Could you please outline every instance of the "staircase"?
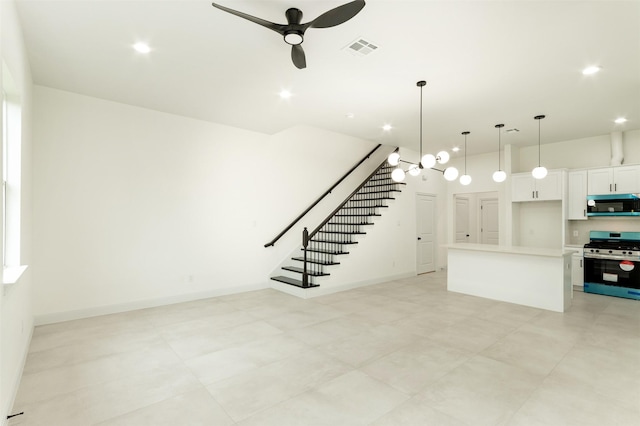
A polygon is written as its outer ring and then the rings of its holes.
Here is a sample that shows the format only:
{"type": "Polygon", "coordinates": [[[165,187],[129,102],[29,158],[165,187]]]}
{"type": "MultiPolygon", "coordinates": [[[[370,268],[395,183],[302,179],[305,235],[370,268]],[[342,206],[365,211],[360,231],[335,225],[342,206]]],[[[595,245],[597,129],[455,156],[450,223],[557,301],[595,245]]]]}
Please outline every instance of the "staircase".
{"type": "Polygon", "coordinates": [[[391,178],[392,167],[385,162],[337,209],[315,230],[309,233],[305,227],[301,256],[292,257],[293,264],[282,267],[284,275],[270,277],[273,280],[303,288],[318,287],[317,278],[330,275],[326,270],[329,266],[338,265],[342,256],[349,254],[348,247],[354,244],[358,244],[357,236],[366,234],[367,227],[373,225],[372,218],[381,215],[382,210],[388,207],[388,200],[393,200],[394,193],[401,192],[399,188],[407,184],[394,182],[391,178]]]}

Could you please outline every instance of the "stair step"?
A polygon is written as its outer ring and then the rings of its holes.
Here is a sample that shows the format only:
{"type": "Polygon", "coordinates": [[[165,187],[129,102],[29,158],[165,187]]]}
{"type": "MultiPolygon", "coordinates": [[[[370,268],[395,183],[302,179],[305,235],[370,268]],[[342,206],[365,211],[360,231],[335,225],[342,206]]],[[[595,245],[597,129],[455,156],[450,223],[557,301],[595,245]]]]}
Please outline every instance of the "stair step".
{"type": "Polygon", "coordinates": [[[365,213],[361,214],[337,214],[333,216],[335,217],[371,217],[382,216],[381,214],[375,213],[365,213]]]}
{"type": "MultiPolygon", "coordinates": [[[[310,252],[319,253],[333,255],[345,255],[350,253],[348,252],[347,252],[339,250],[330,250],[326,249],[310,248],[308,246],[307,251],[310,252]]],[[[305,250],[302,247],[301,250],[305,250]]]]}
{"type": "MultiPolygon", "coordinates": [[[[287,266],[282,268],[284,270],[302,274],[304,273],[304,268],[291,266],[287,266]]],[[[327,276],[331,274],[317,271],[312,272],[312,271],[307,270],[307,274],[311,276],[327,276]]]]}
{"type": "MultiPolygon", "coordinates": [[[[311,259],[307,258],[307,263],[310,263],[322,265],[337,265],[341,264],[339,262],[327,261],[323,260],[311,259]]],[[[292,260],[294,260],[304,262],[304,258],[302,257],[293,257],[292,260]]]]}
{"type": "Polygon", "coordinates": [[[397,192],[401,192],[401,190],[395,189],[386,189],[388,190],[372,191],[366,191],[360,192],[360,191],[356,193],[356,197],[357,195],[374,194],[382,193],[397,192]]]}
{"type": "Polygon", "coordinates": [[[322,243],[328,243],[340,245],[359,244],[358,243],[357,241],[336,241],[321,239],[317,239],[313,238],[311,241],[311,242],[322,243]]]}
{"type": "Polygon", "coordinates": [[[404,182],[388,182],[390,183],[380,184],[375,184],[371,185],[367,184],[362,187],[364,188],[369,188],[380,187],[398,185],[406,185],[406,183],[404,182]]]}
{"type": "Polygon", "coordinates": [[[320,233],[325,234],[344,235],[362,235],[366,234],[365,232],[357,231],[325,231],[321,230],[317,232],[320,233]]]}
{"type": "Polygon", "coordinates": [[[344,206],[341,208],[342,210],[351,209],[368,209],[383,208],[387,208],[390,206],[382,205],[375,205],[371,206],[344,206]]]}
{"type": "Polygon", "coordinates": [[[326,224],[328,225],[341,226],[359,226],[374,225],[374,223],[366,222],[350,222],[352,223],[344,222],[346,223],[338,222],[330,222],[326,224]]]}
{"type": "Polygon", "coordinates": [[[369,198],[355,199],[351,199],[347,202],[352,203],[363,203],[375,201],[391,200],[395,200],[395,198],[389,197],[379,197],[375,198],[369,198]]]}
{"type": "Polygon", "coordinates": [[[300,280],[295,279],[283,276],[278,276],[270,278],[275,281],[281,282],[299,287],[304,288],[319,287],[319,285],[317,284],[311,284],[311,283],[306,287],[304,287],[302,281],[300,280]]]}

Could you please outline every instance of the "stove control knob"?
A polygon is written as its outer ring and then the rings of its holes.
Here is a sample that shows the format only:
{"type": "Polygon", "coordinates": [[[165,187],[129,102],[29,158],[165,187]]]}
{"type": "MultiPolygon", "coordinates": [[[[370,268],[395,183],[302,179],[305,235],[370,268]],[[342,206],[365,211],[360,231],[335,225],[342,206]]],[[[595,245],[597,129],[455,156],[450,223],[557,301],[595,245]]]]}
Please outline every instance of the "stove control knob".
{"type": "Polygon", "coordinates": [[[611,254],[614,252],[611,250],[609,250],[609,253],[611,254]]]}
{"type": "Polygon", "coordinates": [[[594,251],[597,253],[599,253],[599,250],[597,249],[594,251]]]}

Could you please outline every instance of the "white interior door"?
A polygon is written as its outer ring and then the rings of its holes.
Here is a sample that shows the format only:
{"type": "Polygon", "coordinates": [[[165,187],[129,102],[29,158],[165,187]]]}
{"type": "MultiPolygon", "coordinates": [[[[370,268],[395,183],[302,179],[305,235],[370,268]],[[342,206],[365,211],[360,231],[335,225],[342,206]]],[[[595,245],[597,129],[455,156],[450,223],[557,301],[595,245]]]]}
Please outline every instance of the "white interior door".
{"type": "Polygon", "coordinates": [[[469,199],[465,197],[455,196],[455,212],[456,216],[455,225],[455,243],[464,243],[469,242],[470,231],[469,208],[469,199]]]}
{"type": "Polygon", "coordinates": [[[436,197],[432,195],[421,194],[417,194],[417,198],[416,202],[417,210],[416,214],[417,220],[417,273],[420,274],[435,271],[436,240],[435,231],[435,205],[436,197]]]}
{"type": "Polygon", "coordinates": [[[498,199],[481,199],[481,244],[492,244],[499,245],[499,212],[498,199]]]}

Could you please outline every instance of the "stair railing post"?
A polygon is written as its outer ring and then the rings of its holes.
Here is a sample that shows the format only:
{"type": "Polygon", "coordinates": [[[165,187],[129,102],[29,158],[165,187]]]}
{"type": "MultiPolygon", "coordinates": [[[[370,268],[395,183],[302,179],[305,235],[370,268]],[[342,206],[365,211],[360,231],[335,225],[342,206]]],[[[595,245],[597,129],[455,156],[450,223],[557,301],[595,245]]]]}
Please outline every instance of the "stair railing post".
{"type": "Polygon", "coordinates": [[[305,288],[309,286],[309,281],[307,269],[307,248],[309,241],[309,236],[308,229],[305,227],[303,231],[302,239],[303,247],[303,276],[302,283],[305,288]]]}

